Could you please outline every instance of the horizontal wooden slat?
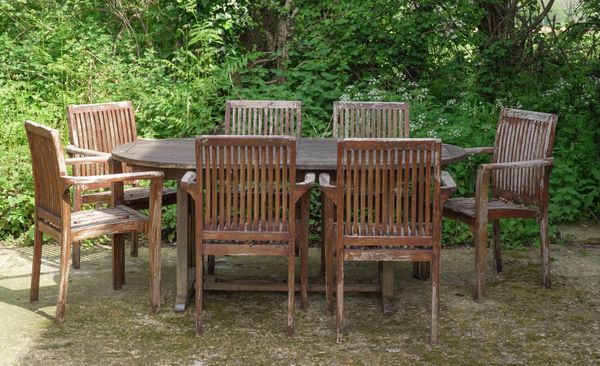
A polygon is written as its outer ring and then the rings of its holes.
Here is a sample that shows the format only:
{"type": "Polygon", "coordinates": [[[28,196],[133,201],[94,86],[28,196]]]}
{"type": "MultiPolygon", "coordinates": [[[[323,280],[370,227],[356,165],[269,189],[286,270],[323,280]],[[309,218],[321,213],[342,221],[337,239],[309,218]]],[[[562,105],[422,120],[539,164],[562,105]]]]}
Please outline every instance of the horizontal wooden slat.
{"type": "Polygon", "coordinates": [[[419,261],[417,262],[426,261],[431,261],[433,252],[430,250],[375,250],[371,249],[367,250],[346,249],[344,251],[344,260],[349,261],[419,261]]]}
{"type": "Polygon", "coordinates": [[[344,236],[343,241],[344,245],[349,246],[431,246],[433,241],[433,236],[395,236],[391,235],[389,236],[344,236]]]}
{"type": "Polygon", "coordinates": [[[203,230],[202,235],[203,239],[210,240],[229,240],[252,241],[284,241],[289,240],[290,236],[289,232],[277,232],[267,231],[263,232],[251,231],[239,231],[231,230],[227,231],[223,230],[219,231],[213,231],[203,230]]]}
{"type": "Polygon", "coordinates": [[[113,234],[124,233],[133,231],[144,232],[148,222],[148,218],[139,212],[125,206],[119,206],[110,208],[75,212],[71,214],[72,232],[72,236],[74,241],[95,237],[109,233],[113,234]]]}
{"type": "Polygon", "coordinates": [[[286,256],[290,253],[287,245],[275,245],[259,244],[255,245],[241,244],[203,244],[203,253],[206,255],[242,255],[265,256],[286,256]]]}

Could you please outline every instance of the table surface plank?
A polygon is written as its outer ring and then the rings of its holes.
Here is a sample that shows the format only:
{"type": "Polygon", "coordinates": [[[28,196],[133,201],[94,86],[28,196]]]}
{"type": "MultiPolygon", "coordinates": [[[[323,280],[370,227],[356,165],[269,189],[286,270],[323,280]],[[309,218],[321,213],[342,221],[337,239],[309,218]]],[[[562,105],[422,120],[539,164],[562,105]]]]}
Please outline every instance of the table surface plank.
{"type": "MultiPolygon", "coordinates": [[[[194,138],[178,138],[174,139],[142,140],[118,146],[112,152],[113,158],[131,166],[146,167],[156,169],[191,170],[195,169],[195,157],[194,138]]],[[[318,172],[329,171],[335,171],[337,167],[337,138],[300,138],[298,143],[297,170],[318,172]]],[[[464,149],[453,145],[443,144],[442,149],[442,164],[450,164],[464,159],[467,154],[464,149]]]]}

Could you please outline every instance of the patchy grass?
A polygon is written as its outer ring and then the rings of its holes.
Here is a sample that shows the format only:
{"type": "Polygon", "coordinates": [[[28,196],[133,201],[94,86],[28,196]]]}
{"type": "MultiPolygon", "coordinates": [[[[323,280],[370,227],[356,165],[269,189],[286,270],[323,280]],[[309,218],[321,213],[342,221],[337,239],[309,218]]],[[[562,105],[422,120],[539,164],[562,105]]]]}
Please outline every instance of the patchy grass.
{"type": "MultiPolygon", "coordinates": [[[[600,355],[600,247],[552,246],[553,289],[548,291],[540,287],[538,248],[526,248],[504,252],[505,273],[494,275],[489,260],[488,297],[482,304],[471,299],[473,249],[452,249],[443,251],[441,299],[440,344],[432,347],[428,342],[430,315],[430,283],[411,279],[409,263],[398,264],[396,274],[396,315],[383,316],[378,295],[346,294],[346,331],[344,344],[335,344],[335,319],[324,314],[324,294],[310,294],[308,311],[296,310],[296,338],[286,338],[286,295],[282,293],[208,293],[205,300],[205,336],[194,337],[193,308],[180,315],[171,311],[175,297],[175,251],[171,248],[163,248],[162,311],[156,315],[148,314],[147,273],[147,252],[142,248],[140,258],[127,258],[127,283],[121,291],[111,290],[110,252],[108,248],[83,249],[82,270],[71,271],[67,320],[60,327],[52,323],[56,293],[58,251],[55,245],[45,245],[40,302],[31,305],[28,300],[31,248],[0,249],[0,328],[4,329],[0,357],[8,364],[70,365],[74,364],[131,365],[187,365],[240,364],[330,365],[477,364],[493,365],[516,364],[598,364],[600,355]]],[[[240,258],[218,259],[217,273],[253,275],[263,273],[286,274],[285,263],[274,259],[240,258]]],[[[375,276],[376,265],[364,264],[349,269],[353,276],[375,276]]],[[[314,249],[311,255],[311,271],[318,271],[318,250],[314,249]]]]}

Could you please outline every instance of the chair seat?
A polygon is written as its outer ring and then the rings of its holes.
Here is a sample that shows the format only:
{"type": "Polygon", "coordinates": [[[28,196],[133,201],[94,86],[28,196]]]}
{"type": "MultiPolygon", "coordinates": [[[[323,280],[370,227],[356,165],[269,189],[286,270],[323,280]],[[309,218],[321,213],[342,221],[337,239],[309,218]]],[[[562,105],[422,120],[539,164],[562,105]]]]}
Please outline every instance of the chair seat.
{"type": "Polygon", "coordinates": [[[71,220],[72,226],[71,230],[74,240],[81,240],[105,234],[114,234],[125,233],[134,231],[141,232],[145,231],[148,221],[148,217],[135,210],[123,205],[120,205],[115,207],[74,212],[71,216],[71,220]]]}
{"type": "MultiPolygon", "coordinates": [[[[488,202],[488,220],[493,220],[503,218],[536,218],[539,213],[539,209],[535,208],[513,202],[496,199],[490,199],[488,202]]],[[[444,214],[456,218],[462,217],[474,220],[475,216],[475,198],[449,198],[444,205],[444,214]]]]}
{"type": "MultiPolygon", "coordinates": [[[[149,188],[145,187],[124,188],[124,204],[135,209],[139,209],[148,208],[149,200],[149,188]]],[[[110,203],[111,195],[111,190],[105,191],[82,194],[82,199],[83,203],[110,203]]],[[[162,205],[170,205],[176,203],[176,189],[164,188],[162,198],[162,205]]]]}

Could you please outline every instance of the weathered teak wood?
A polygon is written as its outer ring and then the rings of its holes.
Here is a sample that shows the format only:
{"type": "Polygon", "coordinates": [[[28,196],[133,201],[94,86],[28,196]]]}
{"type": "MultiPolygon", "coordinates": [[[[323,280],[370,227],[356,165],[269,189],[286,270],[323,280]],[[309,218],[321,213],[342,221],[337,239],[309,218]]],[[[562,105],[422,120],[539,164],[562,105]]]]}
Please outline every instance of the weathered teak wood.
{"type": "Polygon", "coordinates": [[[487,247],[487,220],[493,221],[495,267],[498,272],[502,271],[502,263],[500,253],[500,218],[537,218],[540,223],[542,267],[542,285],[546,288],[550,288],[549,248],[548,235],[548,187],[552,164],[552,149],[557,121],[557,115],[512,109],[503,109],[500,114],[494,148],[479,148],[469,149],[474,153],[493,153],[492,164],[483,164],[478,168],[476,184],[476,198],[454,198],[449,200],[444,207],[444,216],[469,224],[473,228],[475,243],[475,275],[474,298],[481,301],[485,295],[485,263],[487,247]]]}
{"type": "Polygon", "coordinates": [[[225,134],[230,135],[260,135],[277,136],[275,135],[301,137],[301,101],[274,101],[252,100],[229,100],[226,102],[225,117],[225,134]]]}
{"type": "Polygon", "coordinates": [[[86,164],[107,164],[111,159],[108,155],[84,158],[64,159],[58,131],[27,120],[25,126],[32,159],[32,167],[35,190],[35,236],[30,300],[37,301],[39,293],[39,283],[42,247],[42,233],[46,233],[61,244],[59,289],[56,314],[56,322],[63,322],[65,314],[71,245],[80,240],[110,234],[114,235],[113,246],[113,280],[115,289],[120,288],[125,279],[121,234],[133,232],[142,232],[147,234],[149,240],[150,284],[150,299],[152,312],[157,312],[160,307],[160,228],[163,172],[120,173],[120,163],[113,161],[114,171],[121,174],[78,176],[68,176],[66,165],[80,166],[86,164]],[[110,208],[71,212],[70,188],[106,185],[112,185],[114,193],[110,208]],[[146,179],[151,181],[150,193],[149,218],[123,204],[122,181],[146,179]]]}
{"type": "MultiPolygon", "coordinates": [[[[110,153],[117,146],[138,140],[133,105],[128,101],[96,104],[76,105],[68,105],[66,111],[71,145],[67,147],[67,151],[75,156],[100,156],[110,153]]],[[[109,204],[111,197],[110,191],[101,191],[97,189],[106,189],[110,186],[103,183],[86,187],[76,187],[74,194],[74,205],[76,210],[80,210],[83,203],[109,204]]],[[[143,187],[125,188],[124,204],[135,209],[148,209],[150,189],[143,187]]],[[[74,175],[79,176],[101,175],[109,173],[109,167],[107,163],[97,163],[74,166],[74,175]]],[[[163,189],[163,205],[174,204],[176,200],[176,192],[172,189],[163,189]]],[[[80,268],[79,243],[74,243],[73,248],[73,267],[80,268]]],[[[136,235],[132,235],[132,241],[131,256],[137,256],[138,239],[136,235]]],[[[122,171],[127,172],[131,171],[130,167],[124,166],[122,171]]],[[[137,182],[127,182],[135,186],[137,182]]]]}
{"type": "MultiPolygon", "coordinates": [[[[228,100],[226,104],[225,117],[225,135],[241,135],[274,136],[279,135],[301,137],[301,101],[273,101],[251,100],[228,100]]],[[[303,220],[308,220],[310,196],[305,194],[300,201],[298,207],[298,219],[296,244],[300,251],[301,283],[301,306],[303,310],[308,308],[308,222],[299,222],[303,220]]],[[[214,258],[209,256],[208,274],[214,274],[214,258]]]]}
{"type": "Polygon", "coordinates": [[[409,137],[409,107],[408,103],[400,102],[357,102],[337,101],[333,103],[333,136],[345,138],[394,138],[409,137]]]}
{"type": "MultiPolygon", "coordinates": [[[[177,138],[156,140],[138,141],[116,147],[111,154],[113,158],[127,164],[136,170],[162,170],[165,174],[165,179],[179,180],[190,170],[195,170],[196,166],[194,138],[177,138]]],[[[337,138],[299,138],[297,153],[297,177],[307,172],[321,173],[326,172],[335,175],[337,167],[337,138]]],[[[184,311],[188,302],[194,271],[188,268],[191,256],[190,251],[192,241],[187,239],[189,233],[185,224],[188,212],[187,205],[187,195],[184,188],[180,189],[181,203],[177,208],[178,223],[177,228],[177,293],[175,307],[176,311],[184,311]]],[[[452,145],[442,144],[442,165],[459,161],[467,157],[464,149],[452,145]]],[[[333,283],[333,275],[328,282],[333,283]]],[[[218,282],[211,289],[218,287],[218,282]]],[[[257,287],[251,287],[257,290],[261,290],[257,287]]],[[[325,225],[326,229],[332,225],[325,225]]],[[[333,305],[332,298],[329,304],[333,305]]],[[[330,311],[334,306],[329,306],[330,311]]]]}
{"type": "Polygon", "coordinates": [[[202,313],[203,309],[204,255],[237,255],[288,256],[288,336],[292,336],[294,329],[294,291],[296,223],[296,203],[311,187],[314,181],[314,174],[309,174],[303,183],[296,183],[296,141],[294,137],[234,136],[201,136],[196,139],[196,165],[195,176],[191,171],[182,179],[182,183],[188,190],[195,202],[196,282],[196,334],[201,336],[203,325],[202,313]]]}
{"type": "MultiPolygon", "coordinates": [[[[344,317],[344,261],[378,261],[382,262],[405,261],[430,262],[432,267],[432,316],[431,343],[437,342],[438,326],[440,265],[441,231],[441,214],[445,196],[441,190],[441,141],[432,139],[347,139],[338,141],[338,153],[337,184],[332,186],[326,173],[320,176],[320,185],[325,195],[336,207],[336,251],[337,255],[336,278],[337,303],[336,307],[337,341],[341,343],[344,317]]],[[[332,298],[332,287],[327,289],[327,299],[332,298]]],[[[382,276],[390,276],[388,267],[382,276]]]]}

